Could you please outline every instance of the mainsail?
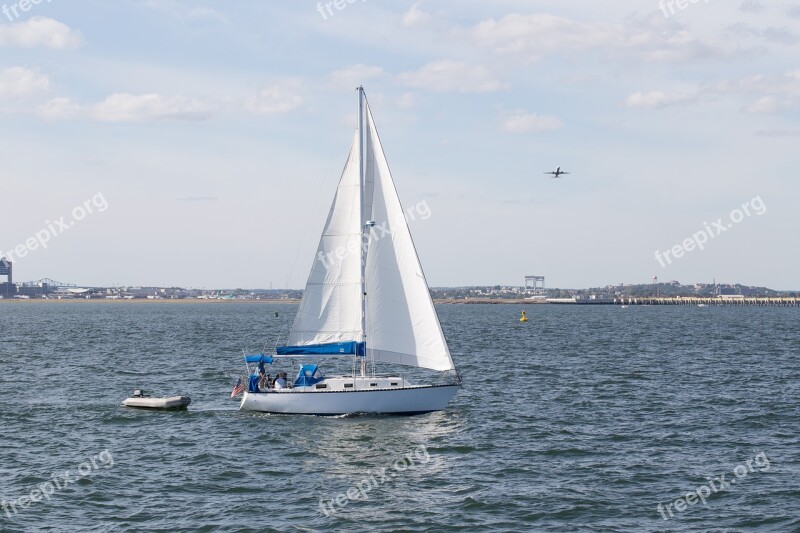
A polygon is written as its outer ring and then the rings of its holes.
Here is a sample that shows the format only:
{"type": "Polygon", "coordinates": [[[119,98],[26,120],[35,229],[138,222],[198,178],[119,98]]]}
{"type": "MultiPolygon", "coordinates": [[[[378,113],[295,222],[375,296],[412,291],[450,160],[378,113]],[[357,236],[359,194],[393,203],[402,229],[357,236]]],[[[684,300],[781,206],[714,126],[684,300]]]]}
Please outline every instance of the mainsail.
{"type": "Polygon", "coordinates": [[[279,354],[364,353],[375,361],[401,364],[443,371],[454,370],[454,365],[445,340],[377,132],[371,112],[365,98],[359,98],[365,109],[364,124],[359,126],[327,220],[301,304],[286,346],[277,348],[279,354]],[[362,318],[362,261],[364,261],[365,314],[362,318]],[[363,144],[364,154],[359,151],[363,144]]]}
{"type": "Polygon", "coordinates": [[[285,347],[278,347],[278,354],[303,353],[354,353],[355,343],[363,342],[361,292],[361,257],[362,225],[360,209],[361,195],[359,131],[356,131],[348,159],[341,176],[335,197],[331,206],[299,309],[285,347]]]}

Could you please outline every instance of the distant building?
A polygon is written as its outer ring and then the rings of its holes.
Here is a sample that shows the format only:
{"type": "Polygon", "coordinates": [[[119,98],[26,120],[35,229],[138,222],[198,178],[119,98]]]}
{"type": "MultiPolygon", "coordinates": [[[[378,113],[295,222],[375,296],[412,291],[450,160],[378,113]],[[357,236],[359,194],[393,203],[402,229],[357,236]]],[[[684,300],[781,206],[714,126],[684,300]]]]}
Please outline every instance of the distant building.
{"type": "Polygon", "coordinates": [[[535,275],[531,275],[529,276],[525,276],[525,292],[532,292],[533,295],[546,295],[545,282],[545,276],[535,275]]]}
{"type": "Polygon", "coordinates": [[[0,296],[7,298],[15,296],[17,292],[16,287],[13,283],[13,264],[4,257],[0,259],[0,276],[5,276],[6,278],[5,282],[0,283],[0,296]]]}
{"type": "Polygon", "coordinates": [[[51,291],[51,287],[46,283],[32,283],[28,284],[24,283],[16,289],[18,294],[30,297],[41,297],[49,295],[51,291]]]}

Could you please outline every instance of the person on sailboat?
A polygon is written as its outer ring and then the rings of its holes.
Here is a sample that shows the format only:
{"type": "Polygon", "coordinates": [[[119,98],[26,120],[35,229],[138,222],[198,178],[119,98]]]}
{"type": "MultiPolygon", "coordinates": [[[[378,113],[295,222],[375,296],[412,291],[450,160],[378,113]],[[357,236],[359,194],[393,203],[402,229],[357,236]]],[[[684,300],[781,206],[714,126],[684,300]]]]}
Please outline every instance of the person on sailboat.
{"type": "Polygon", "coordinates": [[[278,374],[278,378],[275,380],[274,387],[276,389],[281,389],[286,388],[287,383],[285,378],[285,374],[286,373],[282,372],[278,374]]]}
{"type": "Polygon", "coordinates": [[[270,388],[271,379],[271,375],[267,374],[268,375],[261,374],[261,378],[259,382],[259,391],[262,392],[266,392],[266,390],[270,388]]]}

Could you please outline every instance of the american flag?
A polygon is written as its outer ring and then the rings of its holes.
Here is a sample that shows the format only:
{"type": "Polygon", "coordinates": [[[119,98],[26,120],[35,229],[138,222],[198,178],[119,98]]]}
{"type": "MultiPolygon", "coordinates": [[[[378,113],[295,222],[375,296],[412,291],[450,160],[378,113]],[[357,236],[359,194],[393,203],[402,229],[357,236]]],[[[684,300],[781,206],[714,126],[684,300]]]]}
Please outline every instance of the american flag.
{"type": "Polygon", "coordinates": [[[231,393],[231,398],[232,398],[240,394],[244,391],[244,384],[241,377],[240,377],[237,382],[231,393]]]}

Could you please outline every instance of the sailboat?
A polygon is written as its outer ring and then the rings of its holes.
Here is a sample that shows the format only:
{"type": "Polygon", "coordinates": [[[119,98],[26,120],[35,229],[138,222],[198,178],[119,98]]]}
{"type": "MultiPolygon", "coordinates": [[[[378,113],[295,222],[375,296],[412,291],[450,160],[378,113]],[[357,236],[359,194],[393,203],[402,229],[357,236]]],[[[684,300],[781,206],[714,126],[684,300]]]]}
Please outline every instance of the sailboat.
{"type": "Polygon", "coordinates": [[[248,376],[240,410],[290,414],[336,415],[355,413],[413,414],[444,410],[461,386],[461,378],[455,367],[430,294],[363,87],[358,86],[358,123],[349,155],[327,218],[303,296],[286,343],[277,347],[274,355],[245,355],[248,376]],[[385,363],[401,365],[440,372],[438,382],[427,384],[414,384],[401,374],[380,375],[375,373],[375,366],[385,363]],[[291,381],[281,376],[275,385],[265,378],[265,365],[282,358],[300,358],[299,372],[291,381]],[[352,374],[327,377],[319,364],[303,362],[303,357],[317,360],[328,357],[352,358],[352,374]]]}

